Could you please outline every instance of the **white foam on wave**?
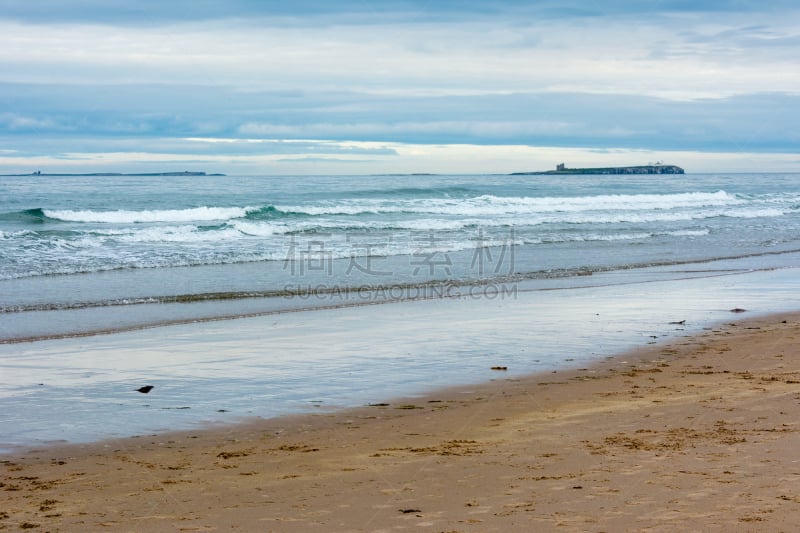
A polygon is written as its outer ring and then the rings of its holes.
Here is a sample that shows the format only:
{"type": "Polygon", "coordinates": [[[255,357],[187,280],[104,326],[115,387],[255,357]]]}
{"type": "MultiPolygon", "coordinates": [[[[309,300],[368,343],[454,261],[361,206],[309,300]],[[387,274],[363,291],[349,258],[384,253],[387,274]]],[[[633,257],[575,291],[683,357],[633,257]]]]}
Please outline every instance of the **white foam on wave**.
{"type": "Polygon", "coordinates": [[[496,207],[507,209],[510,213],[523,212],[546,213],[572,213],[606,211],[659,211],[683,208],[716,207],[741,205],[748,202],[724,191],[718,191],[714,193],[645,194],[635,195],[607,195],[572,197],[516,197],[506,198],[487,195],[475,198],[475,201],[485,204],[489,211],[496,207]]]}
{"type": "Polygon", "coordinates": [[[702,230],[686,230],[655,232],[610,233],[606,234],[600,233],[591,233],[571,235],[567,234],[555,234],[545,237],[540,237],[533,239],[527,239],[524,244],[545,244],[575,242],[588,242],[603,241],[607,242],[637,240],[643,240],[661,236],[689,237],[709,235],[710,231],[706,229],[702,230]]]}
{"type": "Polygon", "coordinates": [[[285,234],[293,229],[286,225],[278,225],[270,223],[258,222],[249,222],[240,220],[236,220],[229,223],[231,227],[232,227],[243,235],[255,237],[267,237],[278,234],[285,234]]]}
{"type": "Polygon", "coordinates": [[[282,211],[316,216],[327,215],[359,215],[391,213],[435,214],[457,216],[500,216],[504,215],[561,212],[668,210],[672,209],[733,206],[742,205],[748,202],[724,191],[718,191],[713,193],[699,193],[620,195],[607,195],[572,197],[502,197],[487,195],[463,199],[410,199],[402,200],[360,199],[301,206],[276,206],[282,211]]]}
{"type": "MultiPolygon", "coordinates": [[[[415,219],[411,220],[404,220],[384,223],[380,229],[389,230],[433,231],[448,231],[459,230],[464,228],[481,224],[483,221],[476,219],[448,220],[443,219],[415,219]]],[[[487,221],[491,226],[493,221],[487,221]]]]}
{"type": "Polygon", "coordinates": [[[111,211],[76,210],[43,210],[44,214],[50,218],[72,222],[111,223],[123,224],[128,223],[169,222],[187,222],[224,221],[236,218],[242,218],[255,209],[251,207],[207,207],[202,207],[174,210],[154,210],[132,211],[127,210],[111,211]]]}
{"type": "Polygon", "coordinates": [[[182,226],[166,226],[146,228],[124,235],[115,236],[116,241],[129,243],[160,242],[183,243],[216,242],[241,238],[242,233],[233,228],[226,228],[203,231],[199,231],[196,225],[184,225],[182,226]]]}
{"type": "Polygon", "coordinates": [[[701,236],[705,236],[710,234],[710,230],[706,229],[701,230],[686,230],[668,231],[663,233],[663,235],[675,236],[682,237],[680,236],[692,237],[701,236]]]}
{"type": "Polygon", "coordinates": [[[754,208],[750,209],[727,210],[720,212],[718,216],[722,216],[736,218],[762,218],[779,217],[787,214],[787,210],[775,208],[754,208]]]}
{"type": "MultiPolygon", "coordinates": [[[[721,217],[742,218],[777,217],[785,215],[785,210],[768,208],[756,208],[750,209],[733,208],[729,209],[714,209],[695,211],[690,210],[668,211],[631,212],[581,213],[557,213],[534,217],[527,220],[527,224],[532,225],[551,223],[580,224],[600,224],[633,223],[641,224],[656,222],[676,222],[698,220],[721,217]]],[[[525,219],[518,219],[519,224],[525,219]]]]}
{"type": "Polygon", "coordinates": [[[34,234],[36,232],[29,230],[22,230],[9,232],[5,232],[0,229],[0,239],[5,240],[15,239],[16,238],[29,236],[34,234]]]}
{"type": "MultiPolygon", "coordinates": [[[[598,213],[665,212],[688,209],[701,214],[706,209],[758,206],[759,202],[756,198],[746,199],[721,190],[713,193],[694,192],[673,194],[606,195],[571,197],[503,197],[488,195],[459,199],[345,199],[308,205],[280,205],[274,207],[281,212],[313,216],[346,216],[395,214],[424,215],[439,215],[451,217],[495,217],[560,213],[598,213]]],[[[233,221],[244,223],[243,218],[260,209],[255,207],[198,207],[178,210],[110,211],[76,210],[44,210],[44,214],[50,218],[74,222],[122,224],[165,222],[192,222],[233,221]]],[[[264,226],[250,226],[251,230],[263,232],[264,226]]],[[[777,198],[769,201],[769,208],[776,208],[777,198]]]]}

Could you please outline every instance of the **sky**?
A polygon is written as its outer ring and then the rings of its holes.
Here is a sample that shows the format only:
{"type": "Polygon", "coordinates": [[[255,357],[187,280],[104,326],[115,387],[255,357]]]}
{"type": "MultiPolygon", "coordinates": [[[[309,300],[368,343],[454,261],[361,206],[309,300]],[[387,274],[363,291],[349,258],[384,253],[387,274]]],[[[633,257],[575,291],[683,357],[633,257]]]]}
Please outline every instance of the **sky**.
{"type": "Polygon", "coordinates": [[[496,173],[549,169],[564,161],[569,167],[643,164],[658,161],[681,165],[689,172],[800,171],[800,4],[794,0],[599,0],[593,1],[317,0],[0,0],[0,173],[59,172],[152,172],[185,170],[264,175],[399,173],[496,173]]]}

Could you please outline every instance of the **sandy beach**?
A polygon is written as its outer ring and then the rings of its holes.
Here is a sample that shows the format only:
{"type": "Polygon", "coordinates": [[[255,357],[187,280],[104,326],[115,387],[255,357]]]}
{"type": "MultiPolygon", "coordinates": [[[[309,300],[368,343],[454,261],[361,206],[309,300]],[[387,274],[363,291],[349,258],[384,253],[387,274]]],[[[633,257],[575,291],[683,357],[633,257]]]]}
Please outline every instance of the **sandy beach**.
{"type": "Polygon", "coordinates": [[[491,384],[442,390],[423,398],[401,399],[350,410],[267,420],[220,429],[147,436],[90,444],[41,449],[1,458],[0,529],[48,531],[384,531],[411,530],[431,532],[560,531],[791,531],[800,520],[800,439],[797,412],[800,395],[800,314],[746,320],[732,313],[730,322],[695,335],[609,358],[592,367],[509,380],[499,368],[491,384]]]}

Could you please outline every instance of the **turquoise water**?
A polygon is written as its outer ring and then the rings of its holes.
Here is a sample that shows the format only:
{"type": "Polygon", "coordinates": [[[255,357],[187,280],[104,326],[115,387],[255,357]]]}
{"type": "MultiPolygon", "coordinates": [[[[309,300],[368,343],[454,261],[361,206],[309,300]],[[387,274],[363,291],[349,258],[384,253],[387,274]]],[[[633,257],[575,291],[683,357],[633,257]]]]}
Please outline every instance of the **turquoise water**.
{"type": "Polygon", "coordinates": [[[761,255],[768,265],[775,254],[800,249],[800,174],[692,175],[679,176],[406,176],[262,177],[221,176],[3,177],[0,183],[0,340],[9,341],[127,329],[173,322],[391,299],[439,297],[454,285],[515,283],[526,280],[569,279],[611,270],[761,255]]]}
{"type": "Polygon", "coordinates": [[[78,442],[235,422],[243,419],[362,405],[451,385],[475,383],[499,377],[491,366],[508,366],[507,377],[592,363],[631,347],[692,333],[733,318],[730,308],[748,308],[747,317],[800,308],[800,174],[799,175],[557,176],[183,177],[4,177],[0,183],[0,451],[54,442],[78,442]],[[133,390],[148,383],[156,388],[146,396],[133,390]]]}

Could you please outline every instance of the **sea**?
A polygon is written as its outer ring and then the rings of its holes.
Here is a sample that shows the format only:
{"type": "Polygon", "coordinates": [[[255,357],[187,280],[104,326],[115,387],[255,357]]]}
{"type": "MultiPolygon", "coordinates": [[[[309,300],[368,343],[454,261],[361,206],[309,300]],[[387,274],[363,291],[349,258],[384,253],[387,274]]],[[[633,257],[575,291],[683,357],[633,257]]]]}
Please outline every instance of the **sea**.
{"type": "Polygon", "coordinates": [[[731,307],[749,307],[761,313],[800,309],[796,293],[800,252],[800,174],[752,173],[687,174],[683,175],[603,175],[139,176],[0,176],[0,414],[0,450],[44,443],[84,441],[303,411],[345,407],[455,384],[486,381],[495,363],[518,373],[558,369],[665,336],[688,333],[726,319],[731,307]],[[156,388],[147,396],[132,390],[148,383],[156,388]],[[685,327],[664,326],[684,319],[685,327]]]}

